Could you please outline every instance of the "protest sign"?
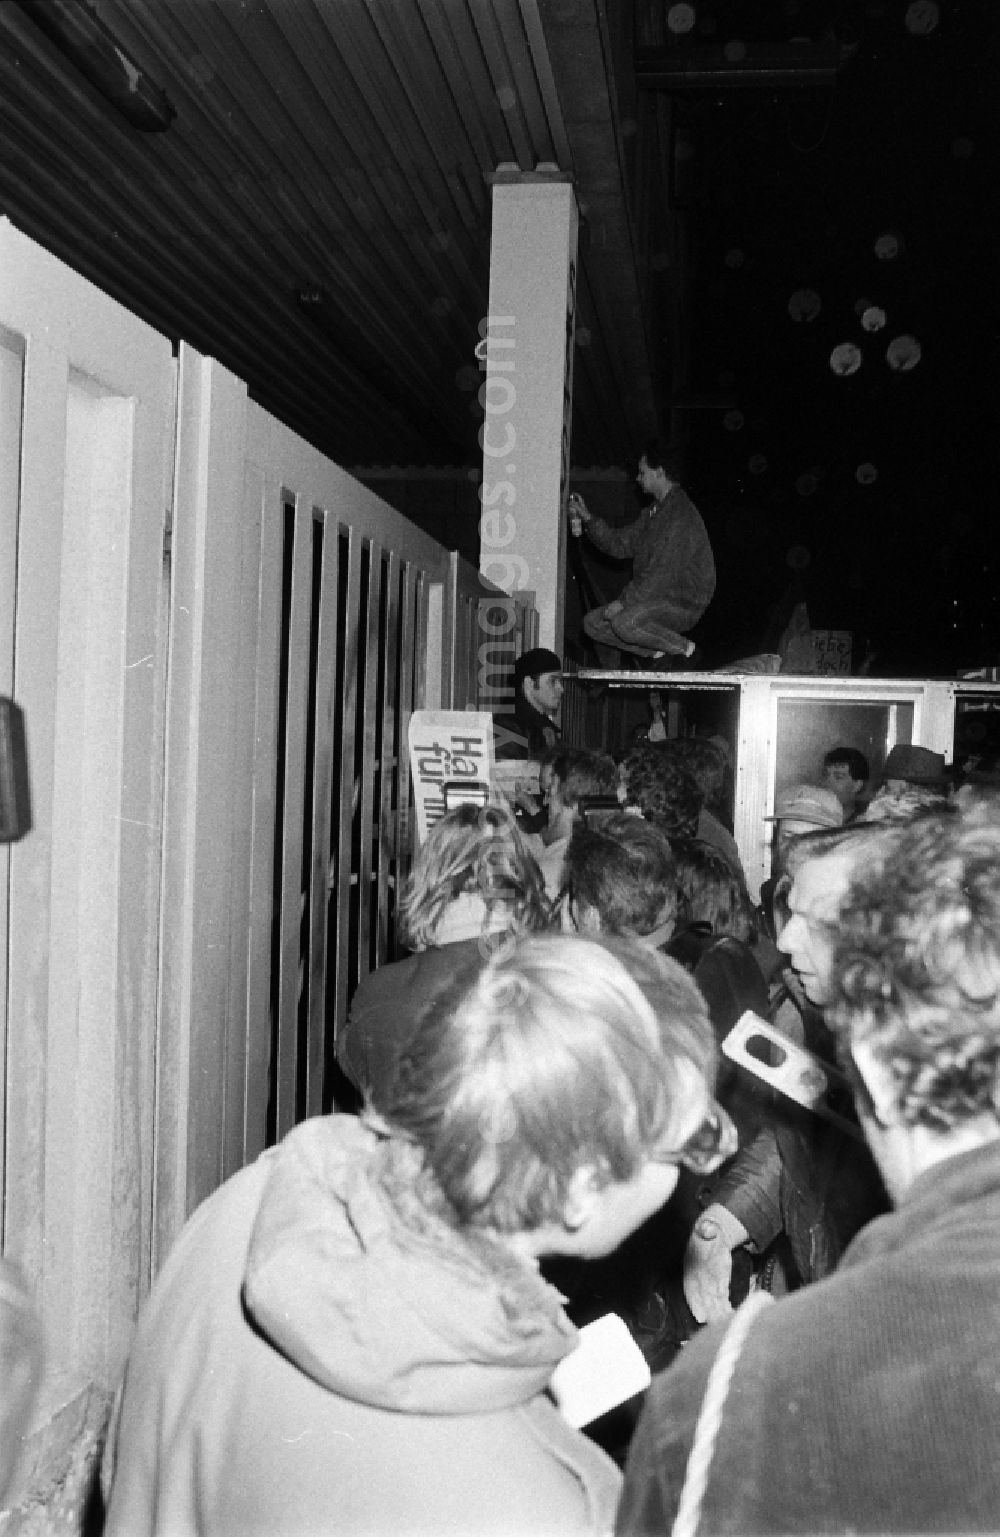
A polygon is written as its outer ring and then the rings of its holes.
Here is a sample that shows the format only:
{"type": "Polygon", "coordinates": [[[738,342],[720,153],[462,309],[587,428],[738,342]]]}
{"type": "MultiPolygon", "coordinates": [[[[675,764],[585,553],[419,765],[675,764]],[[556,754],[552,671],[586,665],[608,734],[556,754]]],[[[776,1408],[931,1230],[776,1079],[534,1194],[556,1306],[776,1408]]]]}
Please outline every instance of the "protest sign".
{"type": "Polygon", "coordinates": [[[492,795],[493,767],[493,724],[490,712],[475,712],[423,710],[412,714],[409,729],[409,753],[415,806],[418,843],[422,843],[431,827],[444,815],[446,808],[445,785],[449,786],[453,804],[464,798],[480,804],[492,795]]]}

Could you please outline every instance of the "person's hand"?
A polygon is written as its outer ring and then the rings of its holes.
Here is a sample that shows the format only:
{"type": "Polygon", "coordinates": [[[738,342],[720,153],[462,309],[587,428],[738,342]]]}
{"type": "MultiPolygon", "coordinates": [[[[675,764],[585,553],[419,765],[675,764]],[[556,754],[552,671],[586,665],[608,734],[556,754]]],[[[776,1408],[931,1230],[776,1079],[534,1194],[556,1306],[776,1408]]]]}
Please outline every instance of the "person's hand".
{"type": "Polygon", "coordinates": [[[541,804],[522,783],[518,782],[515,786],[513,797],[513,806],[523,811],[528,815],[533,817],[538,815],[542,808],[541,804]]]}
{"type": "Polygon", "coordinates": [[[712,1323],[727,1317],[733,1310],[729,1295],[732,1275],[732,1250],[747,1240],[749,1235],[741,1223],[721,1205],[711,1205],[697,1220],[688,1243],[683,1266],[683,1291],[691,1312],[698,1323],[712,1323]]]}
{"type": "Polygon", "coordinates": [[[604,608],[604,619],[611,619],[624,610],[625,604],[619,600],[615,600],[604,608]]]}
{"type": "Polygon", "coordinates": [[[578,493],[571,493],[568,502],[568,509],[571,533],[577,538],[581,535],[584,527],[590,520],[592,516],[583,499],[578,493]]]}

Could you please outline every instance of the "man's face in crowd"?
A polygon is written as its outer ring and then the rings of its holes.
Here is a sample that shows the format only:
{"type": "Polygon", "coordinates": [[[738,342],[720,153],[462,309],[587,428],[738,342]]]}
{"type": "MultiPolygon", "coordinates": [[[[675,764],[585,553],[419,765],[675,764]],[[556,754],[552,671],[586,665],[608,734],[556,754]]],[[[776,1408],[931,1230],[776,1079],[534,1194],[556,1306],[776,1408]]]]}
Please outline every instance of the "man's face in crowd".
{"type": "Polygon", "coordinates": [[[644,494],[657,498],[663,495],[669,486],[670,482],[662,467],[651,467],[644,455],[639,460],[636,478],[637,483],[644,494]]]}
{"type": "Polygon", "coordinates": [[[524,684],[524,694],[529,703],[542,713],[554,718],[559,709],[564,689],[562,674],[557,671],[540,674],[537,683],[530,677],[526,678],[524,684]]]}
{"type": "Polygon", "coordinates": [[[832,966],[840,907],[845,897],[855,869],[858,853],[845,850],[804,862],[796,871],[788,897],[789,917],[777,940],[779,949],[788,955],[810,1001],[822,1008],[831,998],[832,966]]]}
{"type": "Polygon", "coordinates": [[[849,766],[845,763],[834,763],[823,767],[823,785],[834,793],[847,811],[853,809],[857,797],[863,788],[864,782],[852,778],[849,766]]]}

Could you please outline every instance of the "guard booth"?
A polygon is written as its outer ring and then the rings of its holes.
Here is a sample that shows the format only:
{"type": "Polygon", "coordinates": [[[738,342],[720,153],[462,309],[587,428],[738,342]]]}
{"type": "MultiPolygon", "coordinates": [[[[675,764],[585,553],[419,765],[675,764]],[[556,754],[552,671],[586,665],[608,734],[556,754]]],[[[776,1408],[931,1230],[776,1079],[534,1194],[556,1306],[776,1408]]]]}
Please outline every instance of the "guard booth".
{"type": "Polygon", "coordinates": [[[866,756],[871,768],[870,790],[878,786],[887,754],[897,744],[919,744],[944,755],[947,764],[960,763],[972,745],[1000,746],[1000,682],[971,679],[922,680],[729,672],[712,673],[582,670],[566,676],[563,725],[567,741],[617,752],[626,749],[636,724],[648,719],[650,690],[659,692],[669,737],[699,732],[723,737],[729,745],[732,765],[733,828],[752,898],[758,898],[761,884],[771,873],[772,814],[777,793],[793,783],[820,782],[824,753],[837,746],[856,747],[866,756]]]}

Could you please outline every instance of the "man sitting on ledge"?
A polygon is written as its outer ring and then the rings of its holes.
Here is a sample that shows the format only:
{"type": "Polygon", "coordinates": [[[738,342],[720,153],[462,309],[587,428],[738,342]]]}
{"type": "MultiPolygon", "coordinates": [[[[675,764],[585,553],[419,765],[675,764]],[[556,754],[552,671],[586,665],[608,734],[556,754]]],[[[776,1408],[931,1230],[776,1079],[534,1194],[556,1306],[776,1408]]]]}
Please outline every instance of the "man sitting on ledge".
{"type": "Polygon", "coordinates": [[[583,625],[604,667],[618,667],[622,651],[657,660],[668,657],[670,666],[697,667],[702,662],[688,633],[705,612],[715,592],[716,576],[714,559],[706,528],[697,509],[679,484],[672,455],[665,447],[654,443],[640,457],[637,478],[641,490],[653,500],[636,521],[624,527],[613,527],[591,512],[577,493],[570,496],[571,528],[585,530],[588,538],[607,555],[633,560],[633,575],[616,600],[585,615],[583,625]]]}

